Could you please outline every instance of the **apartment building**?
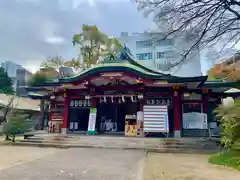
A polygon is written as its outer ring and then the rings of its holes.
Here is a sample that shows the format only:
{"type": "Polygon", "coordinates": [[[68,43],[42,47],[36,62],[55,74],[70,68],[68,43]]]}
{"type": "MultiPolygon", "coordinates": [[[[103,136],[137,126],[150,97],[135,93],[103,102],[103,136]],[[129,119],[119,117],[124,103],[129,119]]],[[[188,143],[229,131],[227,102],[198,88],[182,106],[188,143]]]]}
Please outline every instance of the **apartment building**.
{"type": "Polygon", "coordinates": [[[185,77],[200,76],[202,75],[201,67],[200,54],[199,49],[193,49],[189,55],[185,60],[183,56],[183,52],[191,46],[190,40],[183,36],[173,37],[164,38],[165,34],[161,32],[153,31],[149,31],[142,33],[137,33],[129,34],[125,32],[122,32],[120,38],[119,36],[119,41],[127,46],[131,51],[136,60],[137,60],[144,65],[150,68],[163,73],[172,75],[185,77]]]}
{"type": "Polygon", "coordinates": [[[16,95],[26,97],[28,96],[27,90],[26,92],[25,88],[27,86],[27,82],[29,78],[32,74],[31,72],[30,72],[26,69],[20,65],[15,63],[11,61],[6,61],[0,64],[4,68],[8,75],[12,80],[13,86],[13,88],[16,93],[16,95]]]}

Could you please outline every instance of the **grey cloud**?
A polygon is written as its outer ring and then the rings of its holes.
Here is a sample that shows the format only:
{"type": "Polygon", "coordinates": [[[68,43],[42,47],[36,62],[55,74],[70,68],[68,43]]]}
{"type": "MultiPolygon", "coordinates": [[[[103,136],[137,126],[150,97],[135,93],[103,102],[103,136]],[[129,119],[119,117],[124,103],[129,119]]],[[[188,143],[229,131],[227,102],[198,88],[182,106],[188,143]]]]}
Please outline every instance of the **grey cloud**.
{"type": "MultiPolygon", "coordinates": [[[[34,4],[34,0],[27,0],[23,1],[17,0],[0,0],[0,32],[1,36],[0,47],[0,61],[11,60],[23,64],[33,63],[33,60],[37,61],[36,64],[43,60],[44,57],[57,54],[68,57],[76,56],[77,50],[71,45],[71,38],[74,33],[79,32],[82,24],[96,24],[101,30],[110,35],[119,36],[121,31],[136,32],[142,31],[150,27],[152,22],[143,18],[142,14],[138,13],[135,6],[130,1],[118,1],[115,3],[99,2],[97,0],[95,6],[91,6],[87,3],[81,3],[78,8],[72,10],[71,5],[67,4],[62,0],[62,4],[57,0],[41,0],[34,4]],[[45,39],[48,35],[53,35],[65,39],[65,41],[59,44],[51,44],[46,42],[45,39]]],[[[71,2],[70,0],[66,0],[67,2],[71,2]]]]}

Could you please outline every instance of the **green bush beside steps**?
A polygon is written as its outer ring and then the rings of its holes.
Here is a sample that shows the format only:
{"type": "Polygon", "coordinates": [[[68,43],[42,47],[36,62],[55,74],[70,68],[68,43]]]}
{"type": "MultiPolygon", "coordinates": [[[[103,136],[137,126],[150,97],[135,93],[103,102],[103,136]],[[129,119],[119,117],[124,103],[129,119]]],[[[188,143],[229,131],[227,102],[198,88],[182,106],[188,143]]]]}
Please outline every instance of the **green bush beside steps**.
{"type": "Polygon", "coordinates": [[[240,151],[225,151],[227,152],[223,152],[212,155],[209,159],[209,162],[213,164],[225,166],[234,168],[235,169],[240,170],[240,151]]]}

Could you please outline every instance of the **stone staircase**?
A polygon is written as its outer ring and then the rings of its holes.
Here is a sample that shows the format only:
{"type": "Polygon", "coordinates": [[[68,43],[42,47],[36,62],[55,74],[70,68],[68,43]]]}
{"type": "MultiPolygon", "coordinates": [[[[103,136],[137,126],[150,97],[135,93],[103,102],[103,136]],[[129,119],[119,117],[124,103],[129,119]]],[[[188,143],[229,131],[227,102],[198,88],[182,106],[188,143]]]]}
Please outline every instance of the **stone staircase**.
{"type": "Polygon", "coordinates": [[[216,142],[212,141],[208,139],[192,138],[146,138],[124,137],[98,136],[70,135],[66,136],[55,134],[47,134],[45,135],[36,135],[25,140],[22,140],[17,144],[22,145],[28,145],[47,146],[51,147],[74,148],[80,147],[91,148],[104,148],[127,149],[133,149],[144,150],[147,152],[153,151],[156,152],[169,152],[174,153],[172,152],[203,153],[208,153],[215,152],[219,151],[219,149],[216,142]]]}

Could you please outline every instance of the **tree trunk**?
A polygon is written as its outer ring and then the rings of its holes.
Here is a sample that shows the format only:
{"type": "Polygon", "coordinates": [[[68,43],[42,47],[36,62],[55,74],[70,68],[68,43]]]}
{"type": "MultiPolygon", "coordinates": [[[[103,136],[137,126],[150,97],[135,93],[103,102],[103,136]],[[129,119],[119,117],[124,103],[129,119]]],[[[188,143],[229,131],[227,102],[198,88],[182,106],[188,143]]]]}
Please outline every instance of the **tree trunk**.
{"type": "Polygon", "coordinates": [[[5,141],[9,141],[12,140],[8,137],[10,136],[6,134],[5,137],[5,141]]]}
{"type": "Polygon", "coordinates": [[[12,138],[12,142],[15,142],[15,133],[12,138]]]}
{"type": "Polygon", "coordinates": [[[41,112],[40,117],[40,128],[38,129],[43,130],[44,126],[44,121],[45,107],[45,100],[41,100],[40,103],[40,114],[41,112]]]}

